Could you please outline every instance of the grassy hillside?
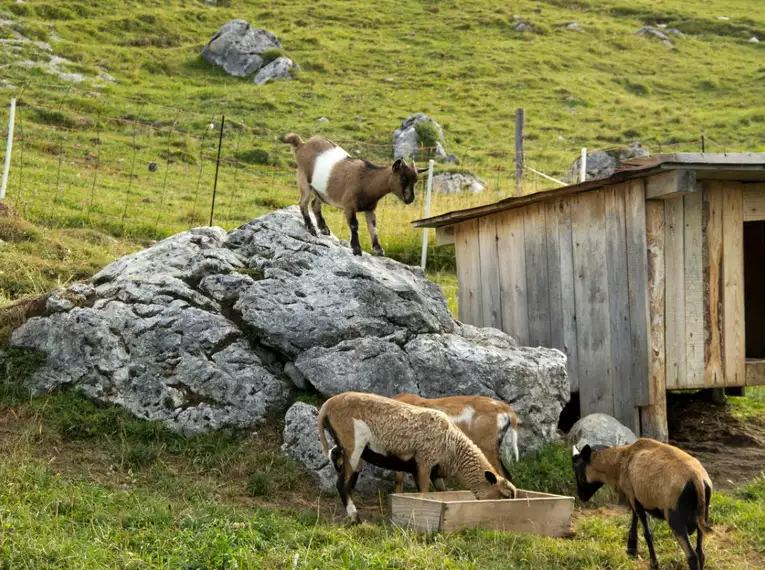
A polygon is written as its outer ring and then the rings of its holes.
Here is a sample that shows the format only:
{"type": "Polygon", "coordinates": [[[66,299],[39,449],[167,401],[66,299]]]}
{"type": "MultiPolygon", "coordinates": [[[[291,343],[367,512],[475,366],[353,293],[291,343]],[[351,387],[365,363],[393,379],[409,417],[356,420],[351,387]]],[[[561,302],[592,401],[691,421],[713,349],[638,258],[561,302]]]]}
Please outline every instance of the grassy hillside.
{"type": "MultiPolygon", "coordinates": [[[[286,2],[171,0],[162,3],[107,0],[95,3],[73,1],[5,3],[0,7],[0,64],[2,68],[0,124],[5,124],[7,99],[14,95],[21,101],[8,199],[29,219],[50,225],[98,227],[114,235],[155,238],[208,221],[220,114],[227,116],[215,222],[229,228],[273,208],[297,201],[289,149],[277,141],[282,132],[325,133],[356,154],[378,161],[389,161],[391,132],[413,111],[427,112],[445,127],[448,149],[461,159],[458,168],[474,172],[489,182],[490,190],[478,196],[437,197],[433,213],[494,200],[514,193],[512,158],[514,109],[526,108],[526,163],[560,177],[583,145],[592,150],[640,140],[651,150],[698,150],[700,135],[707,137],[707,150],[765,150],[764,43],[749,43],[752,36],[765,40],[765,5],[741,0],[667,0],[658,8],[621,1],[521,1],[505,6],[487,0],[403,2],[286,2]],[[274,32],[302,68],[296,80],[255,87],[247,80],[230,77],[200,59],[201,48],[223,23],[236,16],[274,32]],[[671,35],[674,47],[635,34],[645,24],[662,24],[681,30],[686,36],[671,35]],[[533,27],[530,32],[516,32],[517,16],[533,27]],[[74,84],[68,74],[82,74],[84,81],[74,84]],[[582,32],[563,28],[576,20],[582,32]]],[[[420,237],[407,223],[423,213],[423,199],[407,208],[388,197],[380,211],[381,240],[391,255],[414,264],[420,237]]],[[[334,211],[328,222],[339,235],[348,236],[340,215],[334,211]]],[[[550,184],[531,175],[523,192],[535,191],[550,184]]],[[[450,254],[439,249],[433,267],[449,267],[450,254]]]]}

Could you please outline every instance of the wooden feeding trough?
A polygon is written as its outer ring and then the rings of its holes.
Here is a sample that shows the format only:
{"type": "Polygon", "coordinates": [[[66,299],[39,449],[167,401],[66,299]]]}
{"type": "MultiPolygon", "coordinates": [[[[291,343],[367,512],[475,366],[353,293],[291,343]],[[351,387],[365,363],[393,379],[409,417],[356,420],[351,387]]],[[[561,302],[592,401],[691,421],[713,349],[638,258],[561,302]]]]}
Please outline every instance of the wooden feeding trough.
{"type": "Polygon", "coordinates": [[[475,527],[516,532],[522,532],[551,537],[561,537],[569,534],[575,498],[518,489],[517,499],[487,500],[476,500],[471,491],[449,491],[445,492],[390,494],[391,523],[427,532],[440,531],[453,531],[464,528],[475,527]]]}

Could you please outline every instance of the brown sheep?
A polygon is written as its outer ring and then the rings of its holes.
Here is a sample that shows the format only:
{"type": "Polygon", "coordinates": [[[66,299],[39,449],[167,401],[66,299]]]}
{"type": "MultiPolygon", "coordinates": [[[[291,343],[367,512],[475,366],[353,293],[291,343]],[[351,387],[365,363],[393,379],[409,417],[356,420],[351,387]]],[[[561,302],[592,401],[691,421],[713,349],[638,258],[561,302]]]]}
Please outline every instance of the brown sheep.
{"type": "Polygon", "coordinates": [[[637,520],[640,519],[650,555],[652,570],[659,568],[654,548],[652,535],[648,526],[646,513],[667,521],[686,555],[690,570],[702,570],[705,562],[702,543],[704,534],[708,529],[709,507],[713,485],[710,478],[700,462],[680,449],[651,439],[642,438],[629,445],[607,448],[585,446],[579,453],[574,446],[573,465],[576,476],[578,497],[585,502],[604,484],[613,488],[629,502],[633,515],[627,543],[627,554],[633,557],[637,555],[637,520]],[[696,551],[692,549],[689,537],[695,530],[697,533],[696,551]]]}
{"type": "Polygon", "coordinates": [[[391,192],[408,205],[415,200],[414,188],[418,180],[418,172],[415,163],[410,166],[402,159],[396,160],[391,166],[381,167],[364,160],[352,158],[339,146],[323,137],[314,136],[306,141],[296,134],[290,133],[283,137],[283,142],[291,144],[294,148],[297,164],[297,179],[300,192],[299,204],[305,224],[309,232],[316,236],[316,231],[308,211],[308,205],[313,193],[312,208],[320,231],[327,236],[331,233],[322,214],[322,204],[325,203],[343,210],[351,232],[351,246],[355,255],[362,253],[358,236],[357,212],[364,212],[375,255],[384,255],[384,251],[380,245],[377,234],[375,209],[379,201],[391,192]]]}
{"type": "Polygon", "coordinates": [[[421,492],[427,492],[431,471],[437,467],[443,475],[454,476],[479,499],[515,498],[516,490],[512,484],[496,473],[479,448],[440,411],[414,406],[374,394],[346,392],[329,398],[321,407],[318,418],[318,431],[324,455],[331,459],[338,472],[337,488],[348,515],[355,522],[359,522],[359,515],[351,498],[351,494],[365,459],[371,463],[386,468],[412,461],[416,464],[416,481],[421,492]],[[329,430],[337,446],[329,451],[324,431],[329,430]]]}

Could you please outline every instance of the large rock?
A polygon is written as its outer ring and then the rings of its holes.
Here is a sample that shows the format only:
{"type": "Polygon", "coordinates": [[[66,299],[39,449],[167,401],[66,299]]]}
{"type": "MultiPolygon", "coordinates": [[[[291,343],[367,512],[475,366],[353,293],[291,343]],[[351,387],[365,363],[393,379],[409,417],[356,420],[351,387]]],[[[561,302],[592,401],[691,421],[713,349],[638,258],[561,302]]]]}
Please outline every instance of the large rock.
{"type": "Polygon", "coordinates": [[[508,335],[494,329],[479,329],[454,321],[439,287],[427,280],[420,269],[366,254],[359,257],[335,237],[307,233],[297,206],[268,214],[226,234],[221,228],[198,228],[161,241],[153,247],[118,260],[97,274],[90,285],[69,288],[49,298],[47,315],[29,320],[12,334],[12,345],[40,350],[47,355],[47,362],[28,382],[35,393],[71,385],[98,401],[122,405],[138,416],[163,421],[176,430],[195,434],[226,426],[252,426],[287,408],[294,388],[315,389],[327,397],[349,389],[390,395],[409,390],[430,398],[450,394],[485,394],[513,403],[521,425],[520,448],[527,452],[554,438],[558,417],[569,396],[564,354],[552,349],[519,347],[508,335]]]}
{"type": "Polygon", "coordinates": [[[290,58],[282,56],[263,67],[257,72],[254,78],[253,83],[257,85],[263,85],[269,82],[284,79],[292,79],[291,71],[298,67],[290,58]]]}
{"type": "Polygon", "coordinates": [[[567,435],[568,441],[580,450],[586,445],[611,447],[629,444],[637,440],[636,436],[631,430],[609,415],[601,413],[593,413],[577,421],[567,435]]]}
{"type": "Polygon", "coordinates": [[[480,193],[486,189],[486,182],[470,174],[452,173],[447,173],[438,174],[433,176],[433,192],[445,194],[456,194],[462,192],[480,193]]]}
{"type": "MultiPolygon", "coordinates": [[[[626,147],[593,152],[587,154],[586,170],[586,179],[605,178],[613,174],[622,163],[626,160],[640,157],[649,156],[648,150],[643,147],[640,142],[633,142],[626,147]]],[[[574,161],[565,175],[564,180],[570,183],[574,183],[579,182],[579,174],[581,161],[581,157],[574,161]]]]}
{"type": "Polygon", "coordinates": [[[246,77],[254,73],[263,66],[262,54],[271,49],[278,49],[282,47],[278,38],[270,32],[253,26],[241,19],[235,19],[224,24],[203,49],[202,56],[208,62],[222,67],[229,74],[238,77],[246,77]]]}
{"type": "Polygon", "coordinates": [[[443,148],[445,144],[443,130],[438,123],[428,116],[422,113],[416,113],[411,115],[401,123],[401,127],[394,132],[393,139],[393,150],[395,159],[402,158],[409,159],[409,157],[420,158],[420,148],[423,144],[418,135],[417,130],[418,123],[431,123],[435,128],[438,134],[437,146],[440,146],[440,154],[446,156],[443,148]]]}

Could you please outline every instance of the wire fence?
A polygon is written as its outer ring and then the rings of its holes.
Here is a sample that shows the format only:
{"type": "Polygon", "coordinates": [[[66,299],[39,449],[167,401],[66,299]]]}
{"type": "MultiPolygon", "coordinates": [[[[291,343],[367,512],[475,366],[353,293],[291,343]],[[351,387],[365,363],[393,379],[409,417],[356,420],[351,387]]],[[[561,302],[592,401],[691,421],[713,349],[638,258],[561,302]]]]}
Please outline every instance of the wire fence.
{"type": "MultiPolygon", "coordinates": [[[[8,125],[8,100],[17,98],[14,143],[6,201],[25,218],[56,228],[85,227],[100,229],[114,235],[153,240],[211,222],[230,230],[266,212],[297,203],[298,195],[292,149],[280,141],[284,132],[270,129],[253,120],[246,109],[232,107],[211,110],[210,114],[67,86],[35,84],[33,90],[24,86],[4,91],[0,112],[0,139],[4,148],[8,125]]],[[[436,179],[430,215],[481,205],[520,193],[530,193],[557,186],[543,174],[561,178],[578,154],[578,149],[525,149],[523,188],[516,188],[513,140],[506,148],[472,148],[449,145],[459,161],[455,164],[436,163],[436,175],[449,173],[475,176],[478,186],[462,179],[448,184],[436,179]]],[[[424,215],[424,199],[409,207],[389,196],[380,203],[377,212],[382,244],[391,256],[412,265],[419,262],[421,235],[409,222],[424,215]]],[[[327,134],[351,154],[380,164],[392,162],[392,140],[358,140],[336,135],[319,122],[315,132],[327,134]]],[[[653,152],[701,151],[700,139],[668,144],[646,141],[653,152]]],[[[349,238],[342,213],[326,207],[327,222],[338,237],[349,238]]],[[[450,264],[451,254],[436,246],[432,236],[428,257],[431,268],[450,264]]],[[[435,148],[420,148],[417,157],[425,167],[435,148]]],[[[724,146],[706,136],[707,151],[724,151],[724,146]]],[[[362,246],[369,247],[367,236],[362,237],[362,246]]],[[[424,176],[418,195],[424,191],[424,176]]]]}

